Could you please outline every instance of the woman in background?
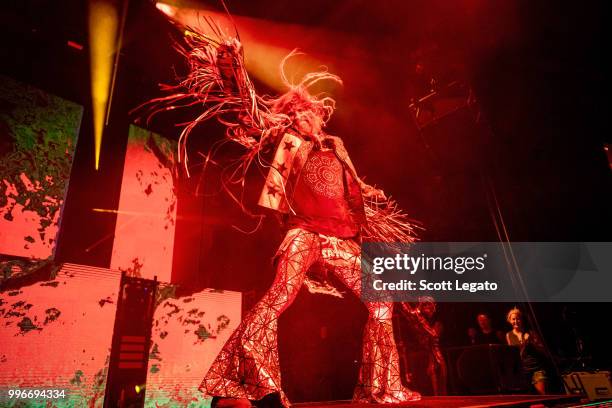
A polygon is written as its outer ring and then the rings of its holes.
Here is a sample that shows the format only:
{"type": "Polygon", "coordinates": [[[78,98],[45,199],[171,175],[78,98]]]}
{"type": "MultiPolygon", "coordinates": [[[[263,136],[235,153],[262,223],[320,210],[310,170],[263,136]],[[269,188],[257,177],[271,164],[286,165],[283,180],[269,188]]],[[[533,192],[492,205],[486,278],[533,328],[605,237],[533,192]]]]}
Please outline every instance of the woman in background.
{"type": "Polygon", "coordinates": [[[507,321],[512,326],[512,330],[506,333],[506,341],[508,345],[520,347],[520,355],[523,370],[531,381],[531,383],[539,394],[546,394],[547,376],[544,366],[543,361],[544,346],[536,334],[524,329],[522,313],[518,308],[512,308],[507,315],[507,321]]]}

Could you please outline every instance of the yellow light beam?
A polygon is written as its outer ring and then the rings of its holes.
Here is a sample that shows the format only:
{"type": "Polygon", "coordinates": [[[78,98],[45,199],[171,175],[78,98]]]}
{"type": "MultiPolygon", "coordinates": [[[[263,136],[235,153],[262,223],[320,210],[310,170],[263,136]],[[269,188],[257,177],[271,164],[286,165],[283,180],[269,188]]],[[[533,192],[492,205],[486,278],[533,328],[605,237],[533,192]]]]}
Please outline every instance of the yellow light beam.
{"type": "Polygon", "coordinates": [[[168,215],[164,213],[143,212],[137,211],[116,210],[112,209],[91,208],[93,212],[104,213],[108,213],[128,215],[139,216],[151,217],[160,218],[164,218],[168,215]]]}
{"type": "Polygon", "coordinates": [[[95,154],[95,170],[99,169],[100,154],[107,104],[108,104],[113,65],[113,56],[116,50],[116,41],[118,22],[118,14],[116,4],[113,0],[89,0],[89,31],[92,109],[94,128],[95,154]]]}

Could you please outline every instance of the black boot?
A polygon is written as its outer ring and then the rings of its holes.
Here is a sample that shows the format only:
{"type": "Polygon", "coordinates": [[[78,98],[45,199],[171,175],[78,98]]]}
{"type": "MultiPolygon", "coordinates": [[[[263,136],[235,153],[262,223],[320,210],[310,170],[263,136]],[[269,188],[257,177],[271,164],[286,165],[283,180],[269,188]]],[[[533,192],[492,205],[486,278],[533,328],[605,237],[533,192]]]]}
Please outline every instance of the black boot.
{"type": "Polygon", "coordinates": [[[252,405],[257,408],[290,408],[288,407],[284,407],[281,402],[280,395],[277,391],[274,393],[268,394],[262,398],[256,401],[252,401],[252,405]]]}
{"type": "Polygon", "coordinates": [[[250,400],[243,398],[219,397],[213,397],[211,404],[211,408],[249,408],[253,407],[250,400]]]}

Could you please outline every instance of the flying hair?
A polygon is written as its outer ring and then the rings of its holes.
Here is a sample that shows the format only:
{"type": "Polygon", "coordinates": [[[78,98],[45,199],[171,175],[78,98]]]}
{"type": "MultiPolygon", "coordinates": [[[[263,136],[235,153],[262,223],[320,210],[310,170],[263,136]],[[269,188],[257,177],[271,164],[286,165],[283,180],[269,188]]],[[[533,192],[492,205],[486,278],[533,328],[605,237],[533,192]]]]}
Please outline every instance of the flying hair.
{"type": "Polygon", "coordinates": [[[286,63],[290,58],[304,54],[295,49],[284,57],[280,64],[280,76],[284,86],[289,90],[279,97],[266,99],[266,103],[274,113],[287,115],[291,120],[295,119],[297,114],[309,111],[320,117],[324,123],[328,122],[335,109],[336,104],[334,99],[330,96],[316,95],[312,95],[309,90],[312,87],[322,81],[331,81],[336,83],[342,85],[343,83],[340,77],[334,74],[329,73],[324,66],[322,70],[308,73],[303,76],[300,82],[294,83],[289,80],[286,74],[286,63]]]}

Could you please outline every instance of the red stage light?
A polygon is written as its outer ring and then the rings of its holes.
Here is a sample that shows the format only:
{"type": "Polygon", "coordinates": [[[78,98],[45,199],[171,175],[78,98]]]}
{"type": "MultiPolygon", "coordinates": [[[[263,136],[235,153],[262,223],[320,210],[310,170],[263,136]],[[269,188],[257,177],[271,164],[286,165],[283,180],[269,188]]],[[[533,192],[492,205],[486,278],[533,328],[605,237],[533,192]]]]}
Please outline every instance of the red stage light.
{"type": "Polygon", "coordinates": [[[84,49],[83,45],[80,44],[76,42],[69,40],[68,39],[67,44],[68,46],[77,50],[81,51],[84,49]]]}

